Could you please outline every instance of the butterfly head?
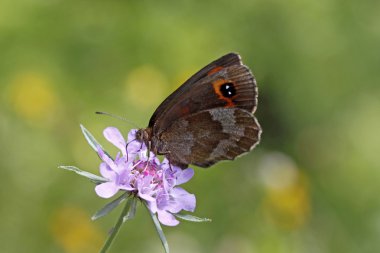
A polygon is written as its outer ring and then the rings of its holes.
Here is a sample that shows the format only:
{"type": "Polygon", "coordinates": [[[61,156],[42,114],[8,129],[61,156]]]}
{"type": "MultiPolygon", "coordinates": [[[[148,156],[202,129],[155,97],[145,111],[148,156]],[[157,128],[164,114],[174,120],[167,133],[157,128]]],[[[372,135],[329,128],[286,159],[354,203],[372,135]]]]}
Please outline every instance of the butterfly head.
{"type": "Polygon", "coordinates": [[[143,128],[139,129],[136,133],[136,140],[137,140],[144,143],[147,147],[150,147],[150,145],[149,145],[152,138],[152,130],[149,126],[148,128],[143,128]]]}

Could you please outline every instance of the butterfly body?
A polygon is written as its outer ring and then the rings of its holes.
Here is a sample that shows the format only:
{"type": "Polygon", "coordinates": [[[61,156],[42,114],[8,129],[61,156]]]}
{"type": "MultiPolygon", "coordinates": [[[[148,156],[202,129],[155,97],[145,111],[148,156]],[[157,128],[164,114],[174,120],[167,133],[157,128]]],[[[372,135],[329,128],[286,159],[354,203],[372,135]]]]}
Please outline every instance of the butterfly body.
{"type": "Polygon", "coordinates": [[[221,160],[231,160],[253,148],[260,141],[261,129],[256,119],[253,115],[257,105],[257,88],[255,80],[250,70],[243,65],[238,54],[230,53],[209,64],[194,75],[162,102],[151,118],[148,127],[137,132],[136,138],[148,145],[155,154],[165,155],[172,164],[185,168],[190,164],[202,167],[208,167],[221,160]]]}

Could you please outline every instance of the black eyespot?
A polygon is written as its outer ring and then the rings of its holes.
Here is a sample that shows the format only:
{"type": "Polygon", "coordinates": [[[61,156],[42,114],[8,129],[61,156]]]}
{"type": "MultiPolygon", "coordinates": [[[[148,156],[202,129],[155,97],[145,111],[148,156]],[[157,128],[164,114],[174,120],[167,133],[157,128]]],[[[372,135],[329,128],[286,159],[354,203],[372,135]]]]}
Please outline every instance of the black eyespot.
{"type": "Polygon", "coordinates": [[[233,83],[224,83],[224,84],[220,86],[220,91],[224,97],[225,97],[229,98],[234,96],[235,94],[236,96],[236,91],[233,83]]]}

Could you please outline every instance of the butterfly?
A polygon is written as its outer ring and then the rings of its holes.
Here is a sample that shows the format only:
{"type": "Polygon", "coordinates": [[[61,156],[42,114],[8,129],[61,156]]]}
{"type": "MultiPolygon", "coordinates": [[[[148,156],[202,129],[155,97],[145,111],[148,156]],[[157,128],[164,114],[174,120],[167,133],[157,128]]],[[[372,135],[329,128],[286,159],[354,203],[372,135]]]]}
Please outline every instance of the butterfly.
{"type": "Polygon", "coordinates": [[[257,108],[258,98],[258,91],[255,79],[249,68],[243,64],[239,54],[229,53],[210,63],[191,77],[161,103],[151,117],[147,128],[139,129],[136,134],[136,139],[145,143],[155,155],[165,155],[171,164],[185,169],[190,164],[206,168],[222,160],[233,160],[240,155],[249,151],[259,143],[262,130],[253,114],[257,108]]]}

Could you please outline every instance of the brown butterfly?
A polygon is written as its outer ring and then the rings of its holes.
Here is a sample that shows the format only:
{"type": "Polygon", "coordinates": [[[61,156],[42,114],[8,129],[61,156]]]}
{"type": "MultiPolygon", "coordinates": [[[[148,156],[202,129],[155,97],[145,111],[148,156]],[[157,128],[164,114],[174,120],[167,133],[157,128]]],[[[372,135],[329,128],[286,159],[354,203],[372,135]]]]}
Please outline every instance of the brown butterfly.
{"type": "Polygon", "coordinates": [[[262,129],[253,114],[256,109],[258,92],[255,79],[248,67],[243,64],[239,55],[235,53],[230,53],[214,61],[196,73],[161,103],[152,116],[147,128],[139,130],[136,134],[137,139],[144,142],[156,155],[165,155],[171,164],[184,168],[191,164],[203,167],[208,167],[222,160],[233,160],[238,156],[251,150],[259,142],[262,129]]]}

